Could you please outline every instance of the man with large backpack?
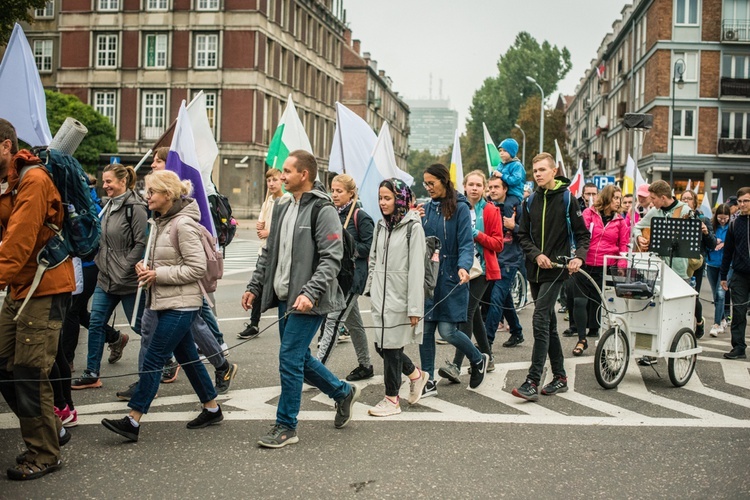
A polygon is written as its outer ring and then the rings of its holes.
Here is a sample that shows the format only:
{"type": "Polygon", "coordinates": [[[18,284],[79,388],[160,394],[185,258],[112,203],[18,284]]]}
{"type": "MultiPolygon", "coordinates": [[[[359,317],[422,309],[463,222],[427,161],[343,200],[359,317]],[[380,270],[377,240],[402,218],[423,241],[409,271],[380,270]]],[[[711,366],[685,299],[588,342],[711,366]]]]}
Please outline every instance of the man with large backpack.
{"type": "Polygon", "coordinates": [[[40,164],[41,160],[26,149],[19,151],[15,128],[8,120],[0,119],[0,227],[2,231],[2,244],[0,248],[0,288],[11,287],[0,312],[0,391],[20,422],[21,433],[27,449],[17,460],[19,464],[6,470],[11,480],[35,479],[61,468],[60,447],[69,437],[54,412],[52,386],[48,378],[57,350],[60,331],[75,283],[73,265],[70,259],[44,273],[35,291],[19,316],[18,312],[28,293],[38,269],[37,256],[54,234],[47,224],[62,227],[67,208],[45,168],[31,168],[26,170],[21,183],[18,176],[22,168],[40,164]]]}

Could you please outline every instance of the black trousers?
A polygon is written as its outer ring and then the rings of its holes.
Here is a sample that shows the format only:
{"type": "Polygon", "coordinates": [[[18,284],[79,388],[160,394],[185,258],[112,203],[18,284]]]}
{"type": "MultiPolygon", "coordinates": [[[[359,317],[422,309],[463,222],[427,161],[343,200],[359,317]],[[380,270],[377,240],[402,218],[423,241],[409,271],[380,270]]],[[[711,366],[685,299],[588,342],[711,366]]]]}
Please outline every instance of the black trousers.
{"type": "Polygon", "coordinates": [[[381,349],[376,345],[376,351],[384,359],[384,371],[385,393],[387,397],[394,398],[398,396],[401,383],[401,374],[408,376],[414,372],[416,368],[412,361],[404,352],[403,347],[398,349],[381,349]]]}
{"type": "MultiPolygon", "coordinates": [[[[458,329],[470,338],[474,335],[479,351],[484,354],[491,354],[491,351],[488,340],[484,322],[479,311],[479,305],[489,284],[484,274],[473,279],[469,282],[470,286],[470,292],[467,315],[467,322],[459,324],[458,329]]],[[[464,355],[460,350],[456,349],[453,362],[460,368],[464,359],[464,355]]]]}

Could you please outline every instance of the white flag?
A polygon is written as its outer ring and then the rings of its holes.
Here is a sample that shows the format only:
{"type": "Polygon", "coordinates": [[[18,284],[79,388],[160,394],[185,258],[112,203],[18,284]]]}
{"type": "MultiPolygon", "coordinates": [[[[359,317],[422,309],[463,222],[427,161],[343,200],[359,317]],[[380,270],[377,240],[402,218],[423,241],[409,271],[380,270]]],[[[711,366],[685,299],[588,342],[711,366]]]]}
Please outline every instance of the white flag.
{"type": "Polygon", "coordinates": [[[555,142],[556,158],[556,163],[558,168],[561,169],[561,174],[563,177],[567,177],[566,169],[564,163],[563,157],[557,141],[555,138],[554,144],[555,142]]]}
{"type": "Polygon", "coordinates": [[[329,171],[339,173],[346,173],[352,176],[357,186],[361,186],[377,141],[377,136],[370,126],[358,115],[342,104],[336,102],[337,120],[329,161],[329,171]]]}
{"type": "Polygon", "coordinates": [[[450,176],[455,188],[459,193],[464,194],[464,188],[463,181],[464,177],[463,173],[462,160],[459,137],[459,132],[457,128],[455,134],[450,167],[450,176]]]}
{"type": "Polygon", "coordinates": [[[217,193],[211,177],[214,164],[219,152],[217,144],[214,138],[213,131],[208,120],[206,104],[206,95],[201,91],[186,108],[187,114],[190,120],[195,145],[195,149],[205,190],[207,196],[217,193]]]}

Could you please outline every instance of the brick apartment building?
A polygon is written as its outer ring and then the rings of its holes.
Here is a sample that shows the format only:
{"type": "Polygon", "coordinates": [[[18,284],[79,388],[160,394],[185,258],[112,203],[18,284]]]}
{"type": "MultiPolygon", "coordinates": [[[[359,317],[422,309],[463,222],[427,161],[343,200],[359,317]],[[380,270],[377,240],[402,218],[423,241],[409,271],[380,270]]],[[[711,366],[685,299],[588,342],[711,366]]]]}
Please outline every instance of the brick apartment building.
{"type": "Polygon", "coordinates": [[[634,157],[647,180],[669,179],[670,161],[673,161],[674,186],[679,194],[688,180],[715,187],[712,201],[719,187],[723,187],[726,198],[742,186],[750,185],[750,30],[750,0],[638,0],[622,9],[622,18],[613,22],[613,31],[605,37],[574,95],[566,100],[566,122],[568,130],[568,147],[572,156],[583,159],[587,175],[602,174],[622,176],[629,153],[634,157]],[[653,115],[653,128],[644,134],[625,130],[622,120],[625,113],[648,113],[653,115]]]}
{"type": "MultiPolygon", "coordinates": [[[[219,156],[214,171],[214,181],[242,216],[256,211],[263,199],[265,160],[268,145],[291,93],[317,157],[325,167],[335,128],[335,102],[341,98],[344,81],[341,56],[350,49],[344,39],[346,30],[343,0],[51,0],[45,8],[35,10],[36,23],[25,28],[45,87],[73,94],[109,118],[116,128],[120,157],[131,164],[141,157],[176,117],[180,103],[203,90],[207,97],[209,118],[219,145],[219,156]]],[[[408,123],[401,113],[395,123],[403,131],[408,123]]]]}

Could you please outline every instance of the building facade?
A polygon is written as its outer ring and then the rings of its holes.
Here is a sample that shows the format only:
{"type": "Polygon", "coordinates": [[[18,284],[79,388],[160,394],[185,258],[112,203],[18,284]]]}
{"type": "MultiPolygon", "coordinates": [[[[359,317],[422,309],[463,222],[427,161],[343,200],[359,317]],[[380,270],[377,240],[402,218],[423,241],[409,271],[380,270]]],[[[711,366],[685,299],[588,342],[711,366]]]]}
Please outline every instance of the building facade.
{"type": "Polygon", "coordinates": [[[713,187],[711,201],[722,187],[726,197],[750,182],[750,0],[637,0],[622,9],[622,18],[613,22],[613,31],[605,37],[566,110],[569,151],[587,165],[586,175],[603,174],[622,176],[628,155],[633,156],[645,178],[669,180],[671,167],[676,191],[680,193],[689,180],[713,187]],[[653,128],[646,132],[627,130],[622,123],[625,113],[645,113],[653,116],[653,128]]]}
{"type": "Polygon", "coordinates": [[[419,151],[428,150],[431,154],[436,155],[443,153],[452,147],[458,125],[458,112],[452,109],[447,99],[410,100],[406,101],[410,108],[410,115],[411,133],[409,137],[409,146],[411,150],[419,151]]]}

